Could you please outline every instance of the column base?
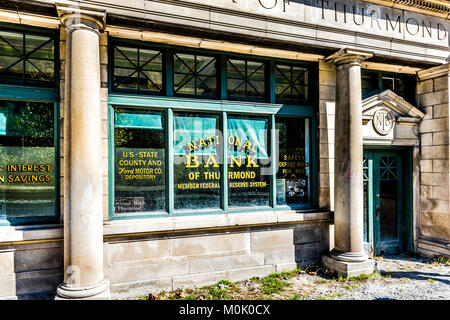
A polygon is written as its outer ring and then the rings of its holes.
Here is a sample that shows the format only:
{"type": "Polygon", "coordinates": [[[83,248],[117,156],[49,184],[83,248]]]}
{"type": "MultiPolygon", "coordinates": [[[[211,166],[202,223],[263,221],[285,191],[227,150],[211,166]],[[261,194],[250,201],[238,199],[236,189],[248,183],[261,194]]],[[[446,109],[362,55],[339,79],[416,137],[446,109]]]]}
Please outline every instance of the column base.
{"type": "Polygon", "coordinates": [[[375,270],[375,264],[374,260],[370,259],[366,259],[365,261],[353,262],[338,260],[334,258],[328,254],[324,254],[322,257],[322,262],[324,266],[328,268],[328,269],[346,277],[352,277],[357,276],[363,274],[372,274],[375,270]]]}
{"type": "Polygon", "coordinates": [[[347,262],[363,262],[368,260],[368,255],[365,253],[361,251],[362,252],[345,252],[337,250],[335,248],[330,251],[330,256],[336,260],[347,262]]]}
{"type": "Polygon", "coordinates": [[[55,300],[111,300],[110,288],[110,284],[108,280],[104,280],[104,281],[94,286],[88,287],[76,287],[70,286],[64,283],[59,285],[57,289],[57,294],[55,300]]]}

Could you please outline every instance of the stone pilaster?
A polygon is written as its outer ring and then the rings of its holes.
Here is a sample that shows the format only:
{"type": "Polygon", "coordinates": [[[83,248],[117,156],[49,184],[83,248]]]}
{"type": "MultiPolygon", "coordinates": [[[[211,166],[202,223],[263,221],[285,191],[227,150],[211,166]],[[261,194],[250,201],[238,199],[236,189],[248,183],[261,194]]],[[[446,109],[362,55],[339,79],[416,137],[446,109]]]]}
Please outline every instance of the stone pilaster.
{"type": "Polygon", "coordinates": [[[449,120],[450,98],[449,90],[450,84],[450,64],[447,64],[418,72],[419,81],[417,87],[417,95],[418,105],[426,114],[420,125],[421,148],[420,157],[420,213],[416,221],[417,246],[416,250],[419,254],[430,257],[438,255],[445,255],[450,256],[450,171],[449,167],[450,149],[450,129],[449,120]]]}
{"type": "Polygon", "coordinates": [[[58,6],[57,9],[66,34],[64,98],[64,187],[64,282],[57,288],[57,298],[70,299],[98,299],[109,298],[109,282],[104,278],[103,253],[103,191],[102,128],[100,58],[100,36],[105,24],[105,12],[58,6]]]}
{"type": "Polygon", "coordinates": [[[343,49],[325,59],[329,62],[336,64],[336,90],[334,158],[334,247],[330,254],[323,256],[323,261],[326,266],[334,271],[348,276],[352,276],[363,273],[372,273],[374,264],[363,251],[363,170],[362,166],[363,154],[362,109],[361,76],[361,62],[373,55],[371,53],[354,49],[343,49]]]}
{"type": "Polygon", "coordinates": [[[323,60],[319,60],[319,65],[319,208],[327,210],[334,210],[334,150],[335,116],[336,84],[336,69],[334,63],[327,63],[323,60]]]}

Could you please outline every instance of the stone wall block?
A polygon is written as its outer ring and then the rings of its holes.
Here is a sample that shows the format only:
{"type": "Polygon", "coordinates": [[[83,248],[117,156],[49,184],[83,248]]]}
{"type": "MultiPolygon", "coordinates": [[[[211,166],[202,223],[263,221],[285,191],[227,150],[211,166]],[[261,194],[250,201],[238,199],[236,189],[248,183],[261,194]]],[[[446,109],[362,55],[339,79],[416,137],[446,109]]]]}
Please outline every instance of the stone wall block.
{"type": "Polygon", "coordinates": [[[251,234],[251,247],[252,251],[260,251],[264,249],[282,246],[288,246],[293,245],[294,238],[292,229],[285,229],[283,230],[276,230],[255,232],[251,234]]]}
{"type": "Polygon", "coordinates": [[[191,274],[198,273],[211,272],[228,270],[233,269],[237,269],[260,266],[264,266],[264,253],[257,253],[255,254],[235,255],[229,256],[200,259],[193,260],[189,262],[190,267],[189,270],[191,274]]]}
{"type": "Polygon", "coordinates": [[[301,244],[320,242],[320,228],[314,227],[306,227],[304,228],[296,228],[294,231],[294,242],[296,245],[301,244]]]}
{"type": "Polygon", "coordinates": [[[111,243],[109,246],[109,251],[110,259],[112,264],[121,262],[132,261],[141,260],[139,261],[165,258],[169,257],[170,253],[170,239],[160,239],[158,240],[136,241],[131,242],[117,243],[111,243]]]}
{"type": "Polygon", "coordinates": [[[417,94],[424,94],[433,92],[433,79],[429,79],[418,83],[417,88],[417,94]]]}
{"type": "Polygon", "coordinates": [[[196,256],[217,253],[250,252],[250,234],[246,233],[233,233],[231,234],[206,236],[187,238],[182,238],[170,239],[170,256],[196,256]]]}

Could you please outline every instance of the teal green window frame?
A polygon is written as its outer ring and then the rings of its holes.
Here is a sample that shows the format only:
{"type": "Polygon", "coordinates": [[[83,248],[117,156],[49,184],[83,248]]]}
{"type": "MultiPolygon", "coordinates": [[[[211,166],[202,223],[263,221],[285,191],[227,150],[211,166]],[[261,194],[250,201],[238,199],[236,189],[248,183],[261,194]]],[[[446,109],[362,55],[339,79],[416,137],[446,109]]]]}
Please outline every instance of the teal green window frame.
{"type": "MultiPolygon", "coordinates": [[[[233,213],[270,210],[299,210],[306,212],[318,209],[318,119],[318,67],[317,63],[258,57],[241,54],[227,53],[211,50],[196,50],[183,47],[150,43],[143,43],[139,41],[110,38],[110,53],[115,45],[132,46],[141,46],[147,48],[158,48],[163,50],[163,93],[159,95],[142,92],[134,92],[114,91],[112,85],[112,68],[109,69],[109,95],[108,99],[109,143],[109,216],[111,220],[176,216],[233,213]],[[223,135],[227,137],[227,120],[230,115],[264,116],[269,118],[269,130],[275,128],[275,116],[309,118],[309,151],[310,155],[309,190],[309,204],[289,205],[276,205],[276,168],[272,161],[269,207],[228,208],[228,186],[227,165],[221,165],[221,202],[220,209],[204,209],[194,212],[174,210],[174,177],[173,160],[171,156],[173,152],[173,144],[168,142],[173,140],[173,114],[180,111],[216,114],[220,116],[220,129],[223,135]],[[115,108],[148,109],[165,112],[166,129],[166,204],[167,212],[160,214],[148,214],[124,216],[118,216],[114,214],[114,126],[115,108]],[[217,97],[198,97],[194,95],[174,95],[173,84],[173,52],[180,52],[190,54],[202,54],[216,57],[217,73],[217,97]],[[258,101],[229,100],[227,96],[227,81],[226,64],[229,57],[239,59],[246,59],[254,61],[263,61],[266,74],[265,80],[266,98],[264,102],[258,101]],[[304,67],[308,67],[308,88],[309,100],[307,105],[276,103],[275,86],[275,66],[278,62],[284,64],[304,67]]],[[[275,143],[271,143],[271,155],[275,153],[275,143]]],[[[225,147],[222,152],[225,160],[227,157],[227,151],[225,147]]],[[[270,139],[274,142],[274,134],[270,133],[270,139]]],[[[114,58],[111,53],[109,57],[111,63],[114,58]]]]}
{"type": "MultiPolygon", "coordinates": [[[[54,80],[51,82],[38,81],[21,79],[17,79],[5,77],[0,77],[0,84],[13,84],[21,86],[29,86],[47,88],[57,88],[59,84],[60,63],[59,58],[60,54],[59,49],[60,38],[58,30],[52,30],[44,28],[34,27],[25,27],[22,25],[0,22],[0,29],[1,31],[22,33],[25,37],[26,34],[41,36],[39,35],[46,36],[52,38],[54,45],[54,57],[53,61],[54,67],[54,80]]],[[[22,76],[25,77],[25,74],[22,76]]]]}
{"type": "MultiPolygon", "coordinates": [[[[318,188],[317,177],[318,159],[317,154],[318,150],[316,108],[312,106],[301,106],[297,107],[281,105],[246,103],[231,101],[220,101],[216,100],[156,97],[128,95],[110,94],[108,111],[109,129],[109,219],[125,219],[159,217],[193,215],[235,213],[254,211],[277,210],[308,210],[317,208],[318,188]],[[276,205],[276,185],[274,181],[276,168],[273,160],[270,189],[270,206],[264,207],[228,208],[228,188],[227,165],[221,165],[221,209],[198,210],[194,213],[190,211],[174,210],[174,172],[172,155],[173,151],[173,144],[167,142],[173,140],[173,114],[180,111],[197,112],[206,112],[220,115],[220,128],[226,137],[227,118],[231,115],[248,115],[269,117],[269,130],[275,127],[275,116],[309,118],[310,176],[310,200],[308,204],[290,205],[276,205]],[[167,212],[159,214],[126,215],[118,216],[114,214],[114,172],[115,168],[114,149],[114,122],[115,108],[146,109],[165,112],[166,126],[166,204],[167,212]]],[[[275,144],[271,142],[271,154],[276,153],[275,144]]],[[[224,146],[224,158],[228,152],[224,146]]],[[[270,137],[274,143],[274,136],[273,132],[270,137]]]]}
{"type": "Polygon", "coordinates": [[[108,84],[109,92],[115,94],[154,96],[158,96],[202,99],[213,100],[222,100],[239,101],[257,103],[276,103],[277,99],[274,88],[275,84],[275,72],[276,64],[280,64],[293,67],[300,67],[308,69],[308,101],[279,101],[280,104],[296,106],[313,106],[317,104],[318,88],[316,84],[318,80],[317,67],[317,63],[304,61],[296,61],[285,59],[274,59],[270,57],[233,53],[226,53],[217,50],[201,49],[195,49],[179,46],[110,37],[108,41],[109,46],[108,51],[109,66],[108,71],[108,84]],[[119,46],[162,51],[163,61],[162,92],[141,91],[130,89],[118,89],[114,87],[114,47],[119,46]],[[173,67],[174,55],[176,53],[211,56],[217,59],[215,63],[217,68],[216,73],[217,92],[216,96],[201,96],[192,94],[176,94],[174,88],[174,72],[173,67]],[[227,60],[233,59],[264,63],[263,67],[265,76],[265,90],[263,98],[229,98],[227,92],[227,60]]]}
{"type": "Polygon", "coordinates": [[[43,218],[35,217],[29,217],[17,219],[4,219],[0,220],[0,226],[10,226],[35,224],[60,223],[60,146],[59,135],[60,131],[59,118],[60,117],[59,90],[55,88],[43,88],[23,86],[0,84],[0,100],[12,101],[35,102],[52,103],[54,107],[54,126],[55,180],[55,213],[52,218],[48,217],[43,218]]]}

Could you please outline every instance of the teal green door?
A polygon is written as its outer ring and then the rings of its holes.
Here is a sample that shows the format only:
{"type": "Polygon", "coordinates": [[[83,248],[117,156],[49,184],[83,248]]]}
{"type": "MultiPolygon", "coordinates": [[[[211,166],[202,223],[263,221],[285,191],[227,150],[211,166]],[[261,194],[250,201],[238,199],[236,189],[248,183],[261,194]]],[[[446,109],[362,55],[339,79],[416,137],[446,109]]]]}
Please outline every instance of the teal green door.
{"type": "Polygon", "coordinates": [[[403,194],[405,190],[405,183],[403,165],[404,160],[401,152],[385,151],[365,151],[363,160],[364,196],[364,236],[365,248],[369,255],[392,254],[403,251],[403,243],[405,243],[404,221],[408,218],[405,210],[403,194]]]}

